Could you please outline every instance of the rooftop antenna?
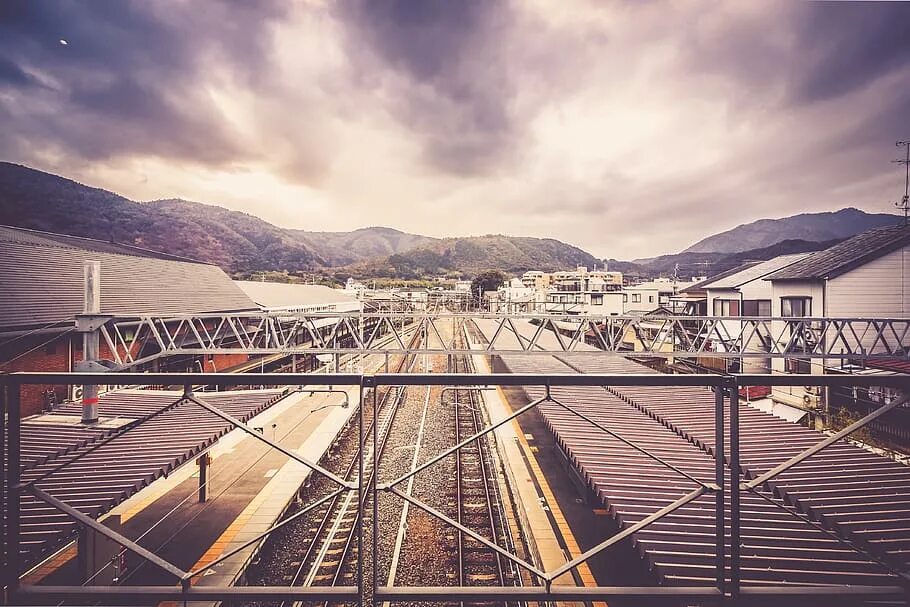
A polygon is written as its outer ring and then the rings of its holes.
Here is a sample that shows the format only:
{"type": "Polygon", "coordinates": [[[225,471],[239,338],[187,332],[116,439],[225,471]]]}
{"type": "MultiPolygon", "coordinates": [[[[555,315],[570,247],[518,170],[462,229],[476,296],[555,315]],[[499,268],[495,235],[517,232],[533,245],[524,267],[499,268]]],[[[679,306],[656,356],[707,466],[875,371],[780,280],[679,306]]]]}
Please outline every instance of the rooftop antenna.
{"type": "Polygon", "coordinates": [[[905,150],[905,158],[893,160],[893,163],[901,164],[905,166],[905,194],[900,202],[895,203],[896,207],[904,212],[904,225],[908,225],[910,221],[910,140],[896,142],[896,147],[903,147],[905,150]]]}

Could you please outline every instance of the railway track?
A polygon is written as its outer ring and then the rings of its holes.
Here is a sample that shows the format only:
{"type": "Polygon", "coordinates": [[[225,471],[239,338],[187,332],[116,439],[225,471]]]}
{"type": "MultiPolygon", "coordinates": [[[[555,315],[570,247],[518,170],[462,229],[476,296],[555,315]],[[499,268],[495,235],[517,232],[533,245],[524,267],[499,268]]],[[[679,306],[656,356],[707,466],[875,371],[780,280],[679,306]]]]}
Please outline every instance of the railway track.
{"type": "MultiPolygon", "coordinates": [[[[359,553],[357,529],[365,504],[358,504],[357,491],[348,491],[330,500],[310,515],[305,516],[269,538],[246,574],[246,582],[251,585],[271,584],[297,586],[324,586],[353,584],[359,553]]],[[[350,423],[326,454],[322,463],[329,469],[346,480],[357,481],[360,475],[360,435],[357,423],[350,423]]],[[[406,392],[398,387],[391,387],[378,392],[376,420],[378,458],[382,454],[388,441],[389,431],[406,392]]],[[[373,431],[372,397],[364,394],[364,440],[363,473],[365,482],[362,500],[367,500],[373,480],[373,441],[368,439],[373,431]]],[[[282,518],[291,516],[306,504],[337,488],[321,477],[312,474],[301,488],[297,502],[291,505],[282,518]]],[[[418,357],[408,354],[395,365],[396,372],[410,372],[418,357]]],[[[416,348],[420,338],[416,333],[410,341],[409,348],[416,348]]],[[[291,602],[273,603],[282,607],[290,607],[291,602]]]]}
{"type": "MultiPolygon", "coordinates": [[[[496,509],[499,504],[499,496],[494,490],[495,479],[491,479],[491,463],[487,441],[483,438],[469,443],[456,452],[456,489],[457,519],[460,524],[475,530],[484,530],[487,537],[495,540],[501,537],[496,509]]],[[[459,585],[505,585],[506,579],[502,556],[458,530],[458,561],[459,585]]],[[[455,391],[453,405],[456,444],[479,432],[484,426],[475,391],[471,390],[455,391]]],[[[455,362],[455,372],[470,373],[467,363],[459,357],[455,362]]]]}
{"type": "MultiPolygon", "coordinates": [[[[301,519],[263,547],[259,563],[250,568],[246,581],[252,585],[330,586],[355,585],[360,572],[368,589],[372,574],[369,569],[359,570],[360,563],[377,562],[378,584],[401,586],[428,585],[493,586],[522,584],[522,575],[512,562],[461,531],[382,491],[376,510],[377,522],[373,522],[372,487],[376,480],[372,462],[381,460],[382,481],[403,475],[486,427],[483,406],[475,390],[447,390],[445,399],[440,387],[392,387],[377,393],[376,451],[374,459],[372,396],[364,395],[363,501],[358,503],[357,492],[347,491],[301,519]],[[377,555],[372,555],[371,541],[358,546],[358,527],[361,523],[368,529],[375,524],[381,529],[377,555]]],[[[434,465],[438,468],[415,475],[399,487],[512,553],[516,547],[505,510],[513,508],[500,491],[499,464],[489,435],[470,443],[434,465]]],[[[326,467],[347,480],[357,480],[360,472],[358,429],[355,421],[324,458],[326,467]]],[[[395,373],[417,373],[447,370],[445,356],[409,355],[396,362],[395,373]]],[[[302,503],[310,503],[336,488],[313,474],[301,489],[302,503]]],[[[454,357],[455,372],[468,373],[472,371],[469,357],[454,357]]],[[[414,334],[409,347],[416,348],[421,336],[414,334]]],[[[301,508],[299,504],[285,512],[288,517],[301,508]]],[[[465,328],[453,329],[463,341],[465,328]]],[[[279,607],[293,607],[287,601],[279,607]]]]}
{"type": "MultiPolygon", "coordinates": [[[[432,517],[421,509],[405,504],[398,524],[395,548],[391,556],[389,580],[394,586],[435,585],[482,586],[521,585],[521,575],[512,562],[462,531],[432,517]]],[[[489,435],[466,445],[409,480],[405,492],[443,512],[460,524],[513,553],[515,546],[505,509],[507,504],[500,490],[498,463],[489,435]]],[[[415,469],[486,427],[482,404],[475,390],[442,390],[437,387],[422,394],[422,410],[412,457],[407,472],[415,469]],[[439,405],[428,408],[431,402],[439,405]]],[[[471,373],[472,368],[468,357],[454,357],[452,372],[471,373]]],[[[438,369],[445,369],[445,357],[434,357],[438,369]]]]}
{"type": "MultiPolygon", "coordinates": [[[[364,490],[362,494],[362,502],[358,504],[357,492],[349,491],[333,500],[318,528],[315,536],[290,582],[291,586],[332,586],[342,584],[353,584],[357,568],[351,564],[357,561],[360,548],[357,541],[357,531],[370,491],[375,480],[374,460],[381,458],[390,437],[390,429],[406,393],[404,389],[392,387],[383,392],[375,416],[371,415],[364,430],[363,465],[364,490]],[[375,446],[377,452],[374,458],[374,443],[368,438],[374,430],[375,423],[378,442],[375,446]]],[[[358,453],[351,460],[345,473],[346,480],[358,481],[360,476],[360,458],[358,453]]],[[[417,363],[417,356],[405,356],[396,372],[411,372],[417,363]]],[[[409,347],[416,347],[420,337],[415,335],[409,347]]]]}

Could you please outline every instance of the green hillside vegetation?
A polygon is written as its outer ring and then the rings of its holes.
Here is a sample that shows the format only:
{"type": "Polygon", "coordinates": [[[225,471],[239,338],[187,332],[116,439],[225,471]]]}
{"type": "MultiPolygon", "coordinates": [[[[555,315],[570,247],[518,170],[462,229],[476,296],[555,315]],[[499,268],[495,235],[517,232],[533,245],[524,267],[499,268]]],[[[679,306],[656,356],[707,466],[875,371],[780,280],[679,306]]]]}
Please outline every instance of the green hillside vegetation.
{"type": "Polygon", "coordinates": [[[356,277],[380,276],[404,278],[416,278],[427,275],[459,274],[463,276],[473,276],[486,269],[498,269],[511,274],[519,274],[532,269],[547,271],[574,268],[580,264],[591,268],[600,263],[595,257],[578,248],[553,239],[546,239],[497,235],[487,236],[443,239],[430,247],[422,247],[380,259],[347,266],[344,270],[356,277]]]}

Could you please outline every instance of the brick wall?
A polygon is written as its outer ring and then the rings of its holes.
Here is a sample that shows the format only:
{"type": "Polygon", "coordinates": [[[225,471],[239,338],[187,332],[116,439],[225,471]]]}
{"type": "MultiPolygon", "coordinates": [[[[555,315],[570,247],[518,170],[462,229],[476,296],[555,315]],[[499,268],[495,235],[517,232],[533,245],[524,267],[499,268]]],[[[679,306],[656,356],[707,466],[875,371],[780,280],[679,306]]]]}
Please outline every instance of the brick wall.
{"type": "MultiPolygon", "coordinates": [[[[76,361],[82,360],[82,336],[78,334],[63,335],[44,345],[50,336],[44,334],[19,339],[14,343],[15,351],[0,352],[0,359],[15,359],[8,363],[0,363],[0,371],[17,372],[25,371],[40,372],[64,372],[71,371],[76,361]]],[[[20,393],[22,417],[38,414],[45,410],[49,399],[47,392],[52,390],[58,403],[69,397],[70,389],[68,385],[22,385],[20,393]]],[[[206,364],[205,372],[222,371],[243,363],[250,359],[245,353],[213,355],[214,368],[211,362],[206,364]]],[[[114,360],[110,349],[103,340],[98,351],[102,359],[114,360]]],[[[121,355],[125,352],[121,347],[121,355]]]]}
{"type": "MultiPolygon", "coordinates": [[[[41,345],[50,338],[44,334],[19,339],[14,342],[15,352],[4,352],[2,358],[15,358],[9,363],[0,363],[0,370],[12,372],[30,371],[37,372],[65,372],[70,370],[70,347],[74,338],[70,335],[59,336],[48,344],[41,345]]],[[[52,389],[59,403],[67,396],[67,386],[33,385],[22,385],[20,393],[22,417],[42,412],[46,404],[45,392],[52,389]]]]}

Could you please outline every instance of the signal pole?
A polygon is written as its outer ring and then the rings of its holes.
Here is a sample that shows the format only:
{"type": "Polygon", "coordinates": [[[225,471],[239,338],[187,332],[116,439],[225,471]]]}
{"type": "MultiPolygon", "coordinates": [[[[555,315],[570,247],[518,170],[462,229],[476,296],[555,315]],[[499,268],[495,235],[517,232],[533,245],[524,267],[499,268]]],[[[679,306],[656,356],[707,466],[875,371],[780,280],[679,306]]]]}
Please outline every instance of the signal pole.
{"type": "Polygon", "coordinates": [[[905,150],[905,158],[893,160],[893,163],[901,164],[905,166],[905,193],[901,201],[894,204],[897,208],[902,210],[904,214],[905,226],[910,222],[910,140],[896,142],[896,147],[903,147],[905,150]]]}

